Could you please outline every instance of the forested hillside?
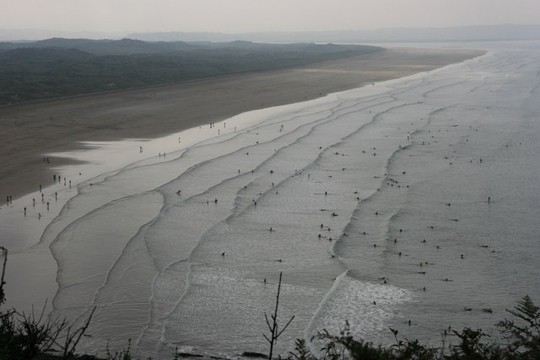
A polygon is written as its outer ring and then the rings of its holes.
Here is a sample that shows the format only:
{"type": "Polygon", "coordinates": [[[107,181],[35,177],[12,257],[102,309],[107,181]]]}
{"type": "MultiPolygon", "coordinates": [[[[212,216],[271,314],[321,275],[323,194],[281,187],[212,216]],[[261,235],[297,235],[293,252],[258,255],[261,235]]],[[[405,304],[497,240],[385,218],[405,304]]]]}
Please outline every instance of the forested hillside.
{"type": "Polygon", "coordinates": [[[382,48],[369,46],[300,44],[261,44],[239,41],[227,43],[146,42],[127,39],[120,40],[51,39],[30,43],[0,43],[0,105],[12,104],[30,101],[93,93],[178,83],[190,80],[265,70],[284,68],[381,51],[382,48]]]}

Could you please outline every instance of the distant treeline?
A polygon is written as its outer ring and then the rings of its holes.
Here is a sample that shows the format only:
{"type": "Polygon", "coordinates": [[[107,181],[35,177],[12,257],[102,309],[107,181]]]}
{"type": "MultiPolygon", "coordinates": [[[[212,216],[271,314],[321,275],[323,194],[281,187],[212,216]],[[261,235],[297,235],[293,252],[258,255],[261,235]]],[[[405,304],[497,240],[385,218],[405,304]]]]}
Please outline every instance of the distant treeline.
{"type": "Polygon", "coordinates": [[[378,47],[354,45],[314,44],[310,43],[296,44],[262,44],[240,41],[226,43],[147,42],[129,39],[115,40],[56,39],[33,42],[0,43],[0,105],[14,104],[23,102],[92,93],[178,83],[185,81],[234,74],[299,66],[317,62],[371,53],[384,50],[378,47]]]}

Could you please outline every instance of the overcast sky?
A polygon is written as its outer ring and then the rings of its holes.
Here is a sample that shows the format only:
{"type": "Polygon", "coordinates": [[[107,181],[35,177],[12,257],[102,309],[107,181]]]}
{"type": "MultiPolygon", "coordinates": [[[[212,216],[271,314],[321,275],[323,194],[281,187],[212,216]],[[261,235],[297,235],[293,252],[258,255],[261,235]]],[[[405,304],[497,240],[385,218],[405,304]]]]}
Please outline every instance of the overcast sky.
{"type": "Polygon", "coordinates": [[[115,33],[170,31],[194,31],[235,33],[240,32],[275,31],[350,30],[366,30],[393,27],[434,27],[500,24],[540,24],[540,0],[0,0],[0,29],[40,29],[77,32],[84,31],[115,33]]]}

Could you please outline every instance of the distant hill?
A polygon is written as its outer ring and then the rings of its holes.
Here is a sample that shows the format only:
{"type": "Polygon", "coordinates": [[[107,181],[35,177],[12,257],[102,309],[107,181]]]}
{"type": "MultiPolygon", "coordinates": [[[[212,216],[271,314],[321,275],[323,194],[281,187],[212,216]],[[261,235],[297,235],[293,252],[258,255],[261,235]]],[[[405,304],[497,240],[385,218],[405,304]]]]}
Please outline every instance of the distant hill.
{"type": "Polygon", "coordinates": [[[484,41],[507,40],[540,40],[540,25],[487,25],[481,26],[445,27],[437,28],[393,28],[374,30],[329,31],[311,32],[269,32],[233,34],[213,33],[166,32],[146,33],[137,33],[128,35],[129,38],[150,41],[229,41],[238,40],[272,42],[314,42],[325,43],[329,42],[340,43],[395,42],[434,42],[457,41],[484,41]]]}
{"type": "Polygon", "coordinates": [[[49,49],[54,48],[61,49],[76,49],[93,55],[102,56],[112,55],[119,56],[125,55],[158,54],[177,56],[197,53],[202,54],[209,51],[214,53],[231,54],[262,52],[276,54],[299,51],[308,54],[324,54],[364,51],[375,48],[355,45],[342,45],[306,43],[284,44],[255,43],[248,41],[237,40],[229,42],[212,42],[206,41],[192,42],[176,41],[172,42],[160,41],[145,41],[126,38],[119,40],[100,40],[52,38],[33,42],[0,42],[0,52],[17,49],[49,49]]]}
{"type": "Polygon", "coordinates": [[[64,31],[37,29],[6,29],[0,28],[0,41],[34,41],[56,37],[71,38],[101,39],[118,39],[125,37],[125,33],[107,33],[103,32],[81,31],[77,32],[71,31],[64,31]]]}
{"type": "Polygon", "coordinates": [[[185,81],[227,75],[283,68],[371,53],[384,50],[380,47],[353,45],[335,45],[331,44],[319,45],[311,43],[291,44],[262,44],[240,41],[225,43],[148,42],[129,39],[113,40],[66,39],[55,38],[34,42],[0,43],[0,105],[12,104],[29,101],[158,85],[173,84],[185,81]]]}
{"type": "Polygon", "coordinates": [[[9,42],[0,43],[0,51],[21,48],[33,48],[37,49],[48,48],[68,48],[77,49],[95,55],[103,56],[106,55],[124,55],[168,53],[178,51],[192,50],[192,46],[184,42],[147,42],[139,40],[130,39],[112,40],[71,39],[57,38],[52,38],[44,40],[32,42],[28,42],[8,43],[9,42]]]}

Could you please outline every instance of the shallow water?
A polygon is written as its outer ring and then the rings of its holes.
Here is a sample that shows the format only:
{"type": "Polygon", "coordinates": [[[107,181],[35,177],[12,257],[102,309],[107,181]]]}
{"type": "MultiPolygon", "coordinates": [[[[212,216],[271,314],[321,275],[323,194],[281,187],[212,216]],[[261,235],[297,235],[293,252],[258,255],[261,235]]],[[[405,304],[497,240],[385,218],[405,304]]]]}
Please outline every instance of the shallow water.
{"type": "MultiPolygon", "coordinates": [[[[94,305],[97,309],[82,350],[123,347],[130,337],[138,355],[169,357],[174,348],[230,357],[243,351],[266,351],[264,312],[272,312],[279,271],[284,275],[279,314],[284,323],[293,314],[295,319],[279,343],[278,352],[292,350],[295,337],[310,337],[323,328],[336,333],[348,319],[354,334],[375,342],[392,342],[389,326],[408,337],[439,344],[441,332],[449,326],[490,328],[526,293],[540,300],[540,285],[535,264],[540,256],[539,229],[535,214],[540,202],[540,102],[540,48],[528,45],[526,49],[494,49],[485,56],[430,72],[335,94],[318,100],[250,113],[158,142],[145,142],[144,151],[160,152],[159,157],[141,158],[136,140],[126,146],[137,150],[98,177],[83,177],[74,189],[59,193],[66,205],[47,214],[51,224],[3,207],[1,217],[17,224],[6,228],[16,248],[12,267],[28,276],[39,268],[43,278],[32,294],[54,294],[54,313],[82,320],[94,305]],[[26,232],[44,234],[35,242],[26,232]]],[[[18,300],[29,294],[25,289],[12,288],[18,300]]]]}

